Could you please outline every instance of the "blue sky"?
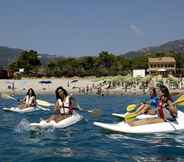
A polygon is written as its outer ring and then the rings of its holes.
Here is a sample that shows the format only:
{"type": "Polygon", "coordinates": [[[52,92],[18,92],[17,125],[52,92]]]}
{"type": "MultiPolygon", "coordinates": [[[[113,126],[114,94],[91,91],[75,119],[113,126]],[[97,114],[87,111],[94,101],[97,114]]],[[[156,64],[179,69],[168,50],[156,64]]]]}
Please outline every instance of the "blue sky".
{"type": "Polygon", "coordinates": [[[184,38],[184,0],[0,0],[0,46],[4,46],[36,50],[40,53],[44,53],[65,56],[72,56],[76,57],[81,56],[93,56],[104,50],[105,50],[118,55],[126,52],[139,49],[145,47],[159,45],[168,41],[184,38]]]}

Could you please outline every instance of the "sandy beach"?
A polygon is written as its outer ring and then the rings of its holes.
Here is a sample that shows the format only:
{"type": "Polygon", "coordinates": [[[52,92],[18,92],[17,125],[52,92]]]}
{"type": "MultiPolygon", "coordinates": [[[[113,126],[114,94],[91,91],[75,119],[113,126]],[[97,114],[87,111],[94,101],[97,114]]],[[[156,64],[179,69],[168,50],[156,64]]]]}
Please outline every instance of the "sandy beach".
{"type": "Polygon", "coordinates": [[[52,78],[30,79],[25,78],[20,80],[3,80],[5,79],[0,80],[0,92],[7,93],[11,93],[13,88],[12,88],[14,85],[14,90],[16,94],[22,94],[27,92],[27,89],[32,88],[34,89],[36,93],[41,94],[45,94],[47,93],[52,94],[52,93],[54,94],[55,89],[60,86],[62,86],[66,89],[71,93],[76,93],[79,91],[77,87],[81,87],[81,88],[85,87],[94,83],[94,79],[83,79],[75,77],[76,78],[52,78]],[[42,81],[46,81],[45,82],[49,81],[52,83],[39,83],[42,81]]]}
{"type": "MultiPolygon", "coordinates": [[[[103,86],[100,86],[100,83],[99,78],[93,77],[89,77],[81,78],[77,77],[74,77],[70,78],[44,78],[38,79],[24,78],[20,80],[3,80],[5,79],[0,80],[0,93],[6,93],[13,94],[11,93],[18,94],[26,94],[26,93],[29,88],[33,88],[35,90],[36,94],[53,94],[54,96],[54,93],[57,87],[62,86],[71,94],[76,95],[94,95],[98,94],[103,95],[132,95],[130,96],[138,95],[142,95],[146,93],[147,89],[144,90],[137,87],[127,88],[126,90],[121,86],[120,86],[113,88],[108,88],[107,85],[103,86]],[[99,91],[99,87],[101,87],[100,92],[99,91]]],[[[175,94],[182,94],[184,90],[182,89],[174,89],[169,91],[172,93],[175,94]]]]}
{"type": "MultiPolygon", "coordinates": [[[[60,86],[63,86],[69,93],[74,94],[79,94],[84,95],[82,94],[89,95],[94,95],[98,93],[99,82],[97,78],[95,77],[88,77],[82,78],[74,77],[72,78],[53,78],[29,79],[25,78],[20,80],[8,80],[4,79],[0,80],[0,92],[3,93],[12,93],[13,91],[13,86],[14,88],[14,93],[17,94],[25,94],[29,88],[33,88],[37,94],[54,94],[56,88],[60,86]],[[51,81],[51,83],[39,83],[42,81],[51,81]]],[[[128,94],[132,95],[137,94],[142,94],[142,90],[131,89],[127,89],[127,93],[122,87],[118,87],[111,89],[109,89],[105,87],[102,87],[101,92],[105,95],[124,95],[128,94]]]]}

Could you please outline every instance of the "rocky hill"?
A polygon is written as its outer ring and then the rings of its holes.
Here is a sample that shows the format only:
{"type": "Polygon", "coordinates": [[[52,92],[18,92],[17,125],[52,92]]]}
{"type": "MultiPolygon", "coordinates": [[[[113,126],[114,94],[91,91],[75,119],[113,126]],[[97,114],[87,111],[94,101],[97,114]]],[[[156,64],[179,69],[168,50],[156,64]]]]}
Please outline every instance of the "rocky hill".
{"type": "Polygon", "coordinates": [[[173,52],[179,54],[184,54],[184,39],[179,39],[181,40],[170,41],[159,46],[151,47],[143,48],[139,50],[135,51],[131,51],[121,55],[122,56],[126,57],[127,58],[131,58],[137,56],[141,56],[145,54],[151,53],[166,52],[173,52]]]}

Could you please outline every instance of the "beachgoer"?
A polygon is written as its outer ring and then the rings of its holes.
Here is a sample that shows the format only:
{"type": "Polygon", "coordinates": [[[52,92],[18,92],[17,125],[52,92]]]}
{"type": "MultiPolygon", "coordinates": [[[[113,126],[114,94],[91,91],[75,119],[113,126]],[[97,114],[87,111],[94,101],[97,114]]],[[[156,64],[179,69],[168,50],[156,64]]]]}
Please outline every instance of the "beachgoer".
{"type": "Polygon", "coordinates": [[[71,97],[69,96],[67,91],[62,87],[58,87],[55,92],[57,101],[56,100],[55,109],[55,114],[51,116],[51,117],[47,119],[47,122],[53,121],[58,122],[72,115],[73,111],[72,103],[71,101],[71,97]]]}
{"type": "Polygon", "coordinates": [[[157,108],[159,99],[157,96],[156,89],[157,88],[151,87],[150,86],[149,91],[150,101],[148,102],[143,103],[138,107],[136,111],[137,115],[144,114],[142,113],[153,115],[151,114],[155,114],[155,109],[157,108]]]}
{"type": "Polygon", "coordinates": [[[11,89],[12,87],[12,96],[15,96],[15,82],[13,82],[12,85],[11,89]]]}
{"type": "Polygon", "coordinates": [[[21,104],[17,107],[21,107],[19,108],[24,109],[30,107],[36,107],[37,103],[36,105],[36,95],[33,89],[31,88],[29,89],[28,90],[26,95],[20,103],[21,104]]]}
{"type": "Polygon", "coordinates": [[[177,110],[175,105],[174,105],[170,95],[169,91],[167,87],[163,85],[160,85],[159,90],[159,100],[158,104],[157,109],[154,114],[157,114],[158,116],[157,118],[153,118],[138,120],[132,121],[128,123],[132,126],[144,125],[145,124],[159,123],[167,121],[175,121],[177,116],[177,110]]]}
{"type": "Polygon", "coordinates": [[[158,113],[159,117],[163,119],[164,121],[169,120],[175,120],[177,116],[177,111],[176,106],[173,105],[173,101],[169,92],[168,88],[166,86],[162,85],[161,85],[159,89],[160,89],[159,92],[160,100],[159,98],[158,109],[158,113]]]}

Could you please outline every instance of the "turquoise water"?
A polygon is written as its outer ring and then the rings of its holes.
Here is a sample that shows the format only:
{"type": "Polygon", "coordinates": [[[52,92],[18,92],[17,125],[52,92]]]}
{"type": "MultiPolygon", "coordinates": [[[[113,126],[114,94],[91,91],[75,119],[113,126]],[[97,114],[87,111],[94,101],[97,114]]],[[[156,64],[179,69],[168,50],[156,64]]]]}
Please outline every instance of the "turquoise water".
{"type": "MultiPolygon", "coordinates": [[[[170,161],[184,161],[184,137],[183,132],[177,132],[166,134],[137,135],[125,134],[121,134],[105,131],[93,125],[93,121],[117,122],[119,120],[111,116],[112,112],[120,113],[125,111],[126,105],[130,103],[137,103],[143,100],[144,97],[108,96],[76,96],[77,99],[82,107],[86,109],[99,108],[101,111],[100,115],[86,112],[82,112],[79,114],[83,115],[84,119],[78,123],[70,127],[63,129],[51,129],[36,131],[31,131],[28,126],[30,122],[35,122],[40,120],[40,118],[46,118],[53,112],[43,111],[37,111],[25,114],[11,113],[2,111],[2,107],[9,107],[17,104],[11,100],[0,100],[0,162],[54,162],[67,161],[72,162],[81,161],[87,161],[91,162],[100,161],[109,162],[132,161],[138,162],[147,161],[170,161]]],[[[39,97],[42,99],[46,99],[51,102],[56,101],[53,96],[45,95],[39,97]]]]}

